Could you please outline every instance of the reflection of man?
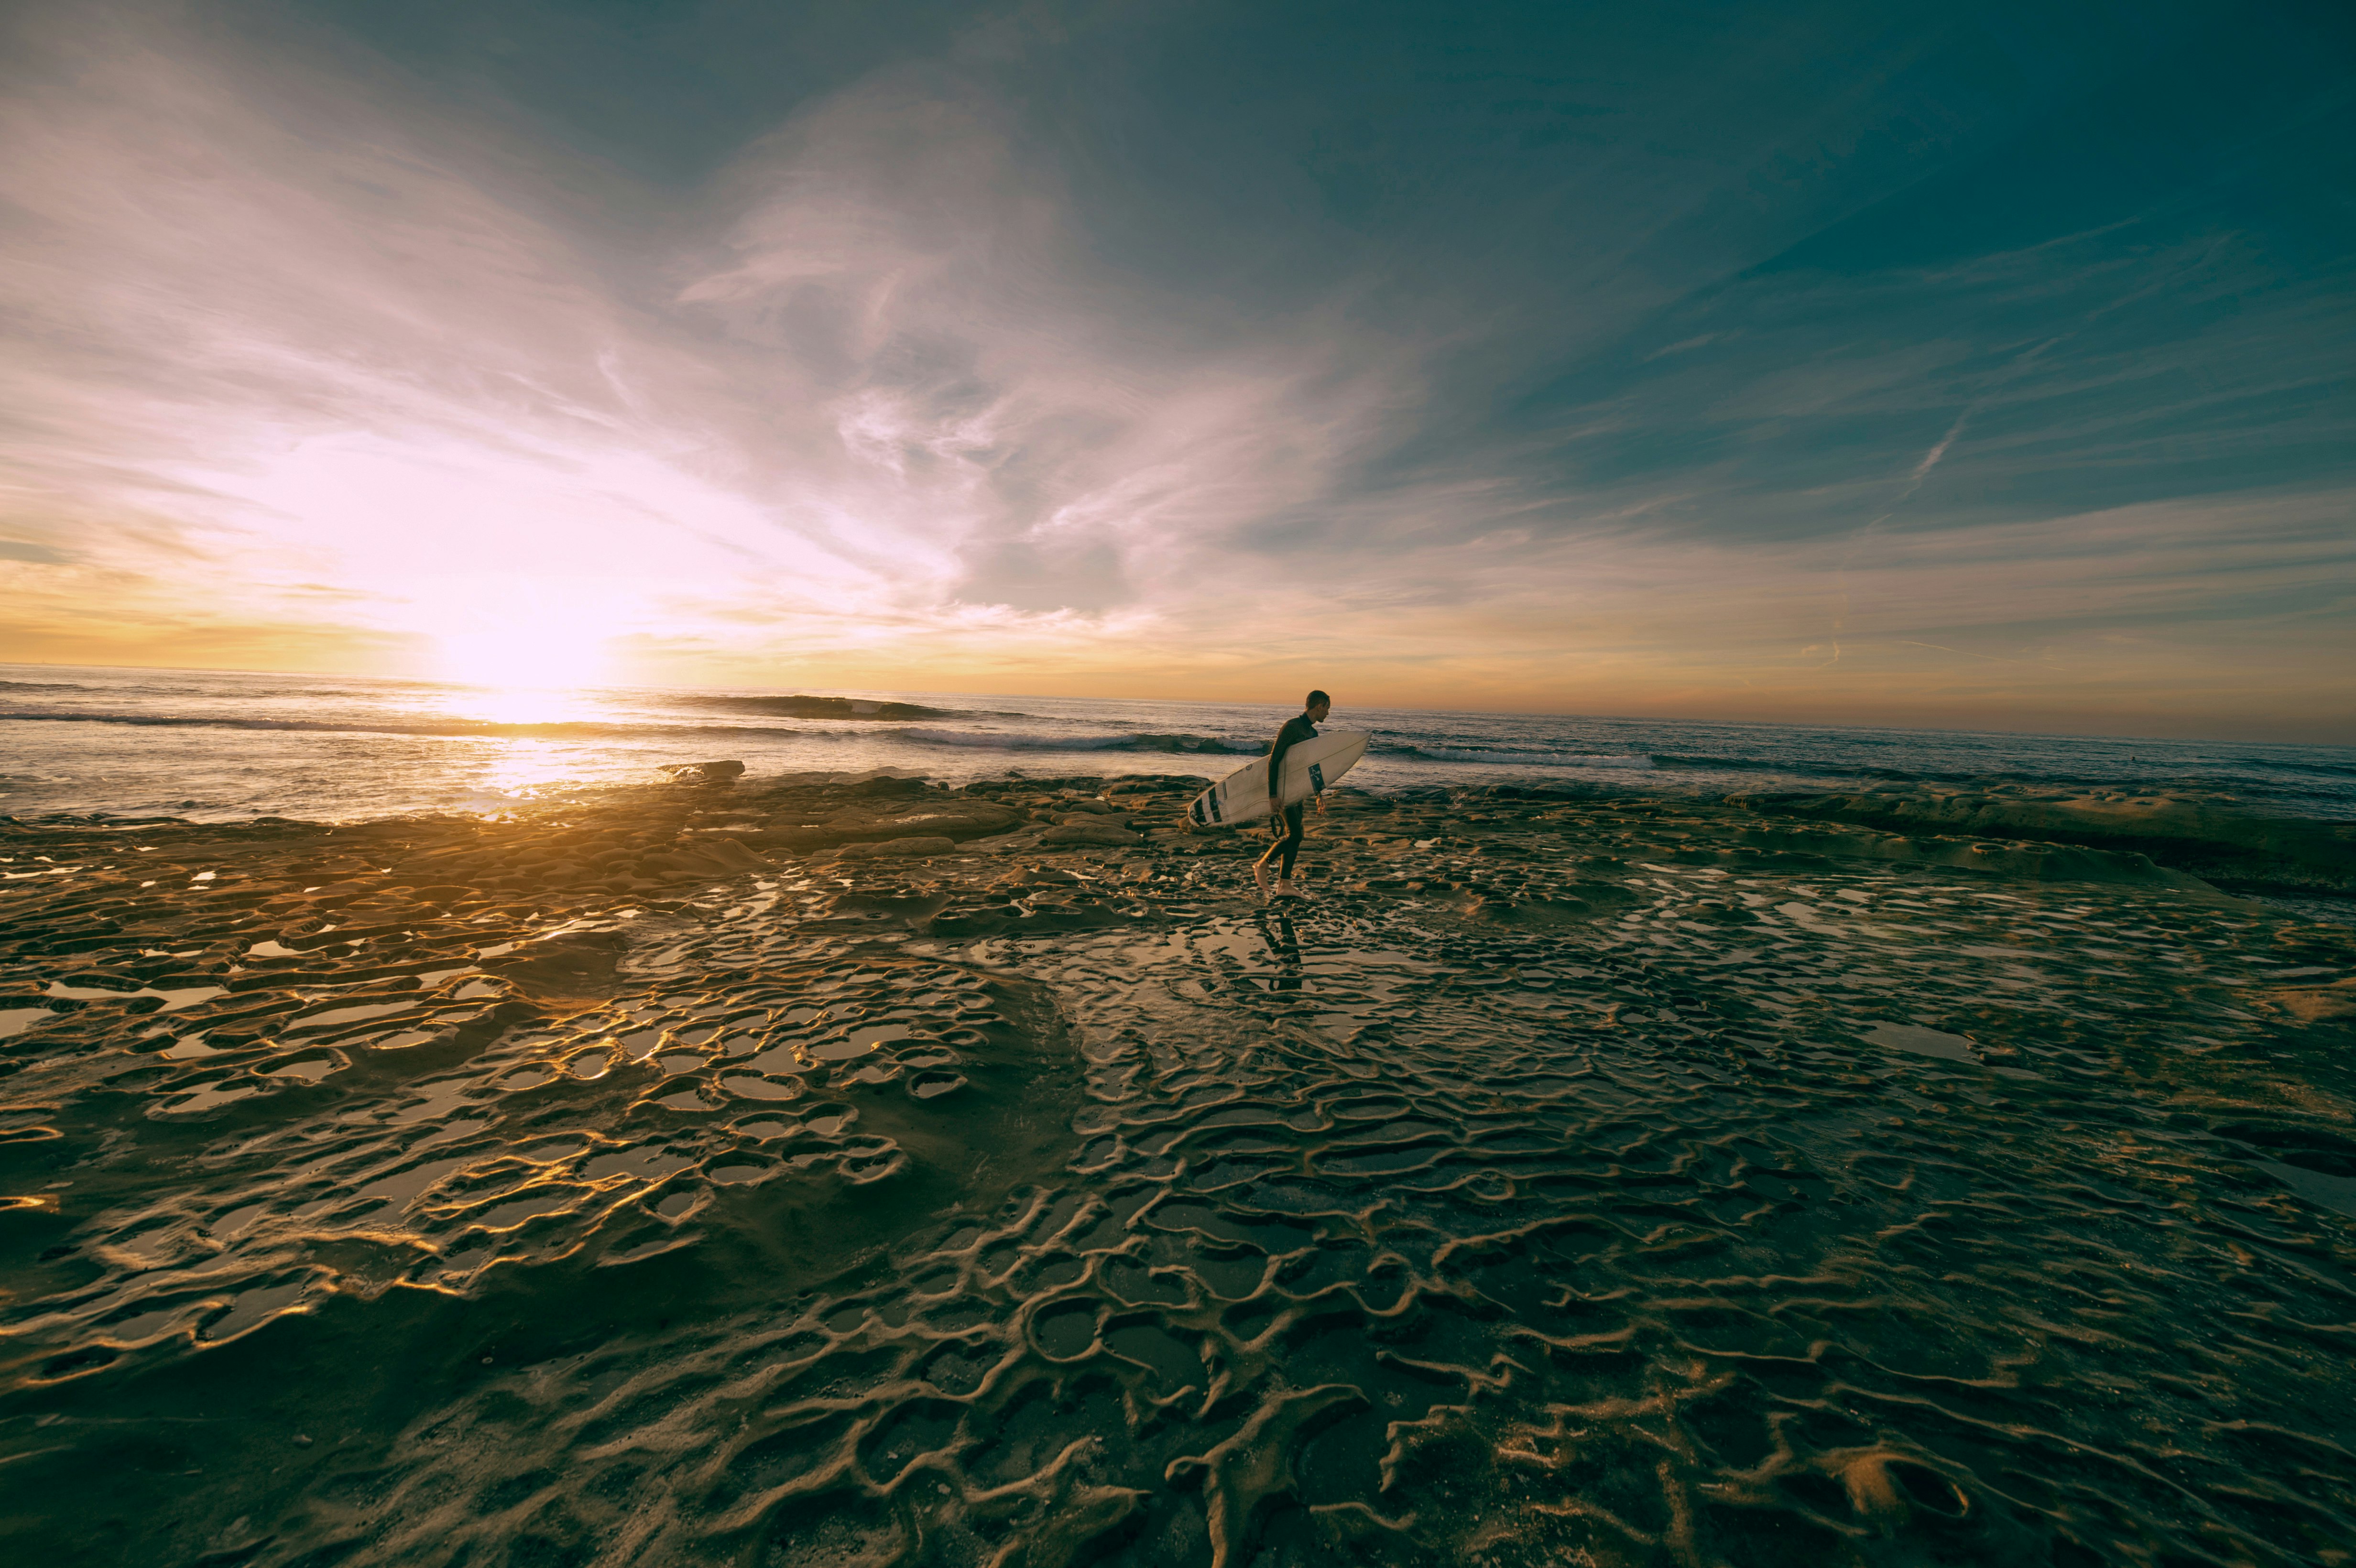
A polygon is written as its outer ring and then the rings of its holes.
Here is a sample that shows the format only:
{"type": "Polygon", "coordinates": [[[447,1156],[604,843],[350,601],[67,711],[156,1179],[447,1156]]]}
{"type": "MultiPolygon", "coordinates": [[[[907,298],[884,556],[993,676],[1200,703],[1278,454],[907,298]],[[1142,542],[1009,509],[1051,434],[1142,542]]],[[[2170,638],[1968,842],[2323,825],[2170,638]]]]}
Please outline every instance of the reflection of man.
{"type": "MultiPolygon", "coordinates": [[[[1316,724],[1325,721],[1331,711],[1331,698],[1322,690],[1312,690],[1306,697],[1303,713],[1285,722],[1271,747],[1268,770],[1271,829],[1277,839],[1255,864],[1252,875],[1264,899],[1269,893],[1268,862],[1281,856],[1275,896],[1284,898],[1298,897],[1290,880],[1297,853],[1304,838],[1305,800],[1285,806],[1282,798],[1282,770],[1285,754],[1292,746],[1317,737],[1316,724]]],[[[1320,811],[1324,808],[1321,793],[1315,796],[1320,811]]]]}
{"type": "Polygon", "coordinates": [[[1275,916],[1275,928],[1270,930],[1266,913],[1258,917],[1264,944],[1280,964],[1280,972],[1271,981],[1270,989],[1274,992],[1296,992],[1302,989],[1301,950],[1295,929],[1290,920],[1280,913],[1275,916]]]}

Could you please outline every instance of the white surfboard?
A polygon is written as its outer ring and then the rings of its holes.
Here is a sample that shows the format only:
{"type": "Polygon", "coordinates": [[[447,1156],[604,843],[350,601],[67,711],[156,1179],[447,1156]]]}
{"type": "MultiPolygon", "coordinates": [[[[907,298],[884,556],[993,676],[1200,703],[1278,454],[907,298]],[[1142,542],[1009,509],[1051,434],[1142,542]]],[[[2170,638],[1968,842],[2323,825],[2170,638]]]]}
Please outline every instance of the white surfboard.
{"type": "MultiPolygon", "coordinates": [[[[1281,800],[1286,806],[1323,792],[1365,755],[1372,735],[1365,731],[1327,731],[1312,740],[1295,744],[1285,752],[1281,800]]],[[[1263,755],[1197,795],[1187,807],[1187,819],[1198,826],[1229,826],[1267,818],[1270,810],[1267,757],[1263,755]]]]}

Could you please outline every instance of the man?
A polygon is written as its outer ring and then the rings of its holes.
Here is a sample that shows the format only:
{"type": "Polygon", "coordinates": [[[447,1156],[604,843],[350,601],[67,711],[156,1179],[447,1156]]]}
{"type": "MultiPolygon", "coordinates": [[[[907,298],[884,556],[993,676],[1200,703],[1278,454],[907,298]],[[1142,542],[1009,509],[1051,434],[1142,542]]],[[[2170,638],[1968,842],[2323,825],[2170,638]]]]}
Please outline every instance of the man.
{"type": "MultiPolygon", "coordinates": [[[[1276,840],[1253,867],[1253,877],[1264,899],[1269,896],[1269,862],[1280,857],[1280,866],[1274,896],[1280,898],[1298,897],[1290,880],[1296,856],[1304,837],[1305,800],[1286,806],[1281,798],[1283,761],[1288,751],[1300,742],[1317,738],[1316,725],[1324,721],[1330,714],[1331,698],[1322,690],[1312,690],[1306,698],[1303,713],[1286,721],[1271,746],[1268,770],[1271,827],[1276,840]]],[[[1320,810],[1324,809],[1321,794],[1315,796],[1320,810]]]]}

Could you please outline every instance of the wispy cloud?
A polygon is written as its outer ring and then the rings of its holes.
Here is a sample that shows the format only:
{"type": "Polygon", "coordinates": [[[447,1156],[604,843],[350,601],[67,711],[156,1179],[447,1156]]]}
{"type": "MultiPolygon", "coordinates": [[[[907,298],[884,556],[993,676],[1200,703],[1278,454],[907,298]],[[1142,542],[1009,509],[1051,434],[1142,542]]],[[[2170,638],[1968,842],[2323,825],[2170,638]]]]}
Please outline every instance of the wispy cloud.
{"type": "MultiPolygon", "coordinates": [[[[508,187],[522,155],[481,125],[420,138],[401,106],[298,81],[273,103],[252,91],[254,65],[171,47],[124,55],[111,48],[12,100],[8,193],[39,225],[12,293],[34,321],[10,389],[15,406],[48,414],[11,443],[29,496],[21,516],[124,572],[179,580],[188,598],[252,613],[303,580],[345,583],[362,625],[429,638],[480,627],[502,616],[578,623],[657,643],[704,622],[741,630],[744,653],[808,654],[937,633],[951,639],[1150,624],[1173,601],[1221,596],[1219,545],[1237,529],[1332,493],[1341,456],[1402,400],[1404,366],[1333,335],[1247,341],[1241,324],[1190,333],[1162,301],[1086,270],[1052,180],[1016,161],[989,101],[947,71],[905,71],[819,106],[748,151],[647,244],[508,187]]],[[[659,208],[655,196],[604,175],[612,207],[659,208]]]]}
{"type": "Polygon", "coordinates": [[[1927,452],[1910,475],[1909,494],[1926,477],[1962,433],[1970,416],[1970,410],[1965,409],[1935,444],[1927,452]]]}
{"type": "MultiPolygon", "coordinates": [[[[1827,97],[1751,86],[1732,59],[1642,92],[1608,71],[1431,132],[1472,150],[1457,183],[1303,131],[1313,154],[1235,164],[1230,214],[1183,167],[1146,189],[1040,106],[1073,102],[1081,46],[1028,12],[800,103],[693,187],[662,187],[552,143],[520,119],[462,106],[330,31],[206,29],[171,10],[91,6],[20,19],[0,100],[2,655],[403,667],[536,645],[547,666],[646,677],[1238,694],[1334,670],[1392,700],[1705,711],[1770,700],[1821,717],[1951,701],[1929,658],[2022,671],[2013,699],[1977,685],[1968,702],[2114,703],[2121,629],[2211,651],[2157,660],[2198,704],[2269,658],[2255,627],[2342,607],[2352,566],[2323,522],[2350,492],[2331,336],[2347,268],[2286,274],[2259,247],[2199,227],[2142,236],[2125,219],[1978,254],[1832,272],[1768,261],[1915,176],[1880,129],[1907,119],[1872,82],[1827,97]]],[[[2298,678],[2320,695],[2331,650],[2310,639],[2298,678]]],[[[1954,110],[1933,141],[1968,144],[1976,114],[1954,110]]],[[[1918,62],[1944,47],[1934,28],[1900,51],[1918,62]]]]}

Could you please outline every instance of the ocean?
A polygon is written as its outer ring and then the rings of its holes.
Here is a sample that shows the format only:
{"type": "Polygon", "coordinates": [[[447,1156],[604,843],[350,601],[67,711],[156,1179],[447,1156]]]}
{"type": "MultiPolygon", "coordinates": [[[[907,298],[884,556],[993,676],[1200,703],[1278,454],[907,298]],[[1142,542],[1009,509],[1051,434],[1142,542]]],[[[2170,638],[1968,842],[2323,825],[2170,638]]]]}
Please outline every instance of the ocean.
{"type": "MultiPolygon", "coordinates": [[[[267,816],[340,821],[432,812],[488,814],[577,792],[648,782],[660,763],[735,758],[754,774],[891,768],[953,784],[986,778],[1186,773],[1218,777],[1259,751],[1292,707],[885,691],[610,688],[538,692],[349,677],[0,665],[0,816],[167,816],[221,823],[267,816]]],[[[1356,708],[1344,694],[1332,724],[1373,731],[1375,742],[1350,784],[1379,794],[1502,783],[1576,794],[1651,794],[1697,799],[1766,790],[1840,790],[1905,782],[2001,783],[2228,795],[2258,811],[2333,820],[2356,819],[2356,748],[1356,708]]]]}

